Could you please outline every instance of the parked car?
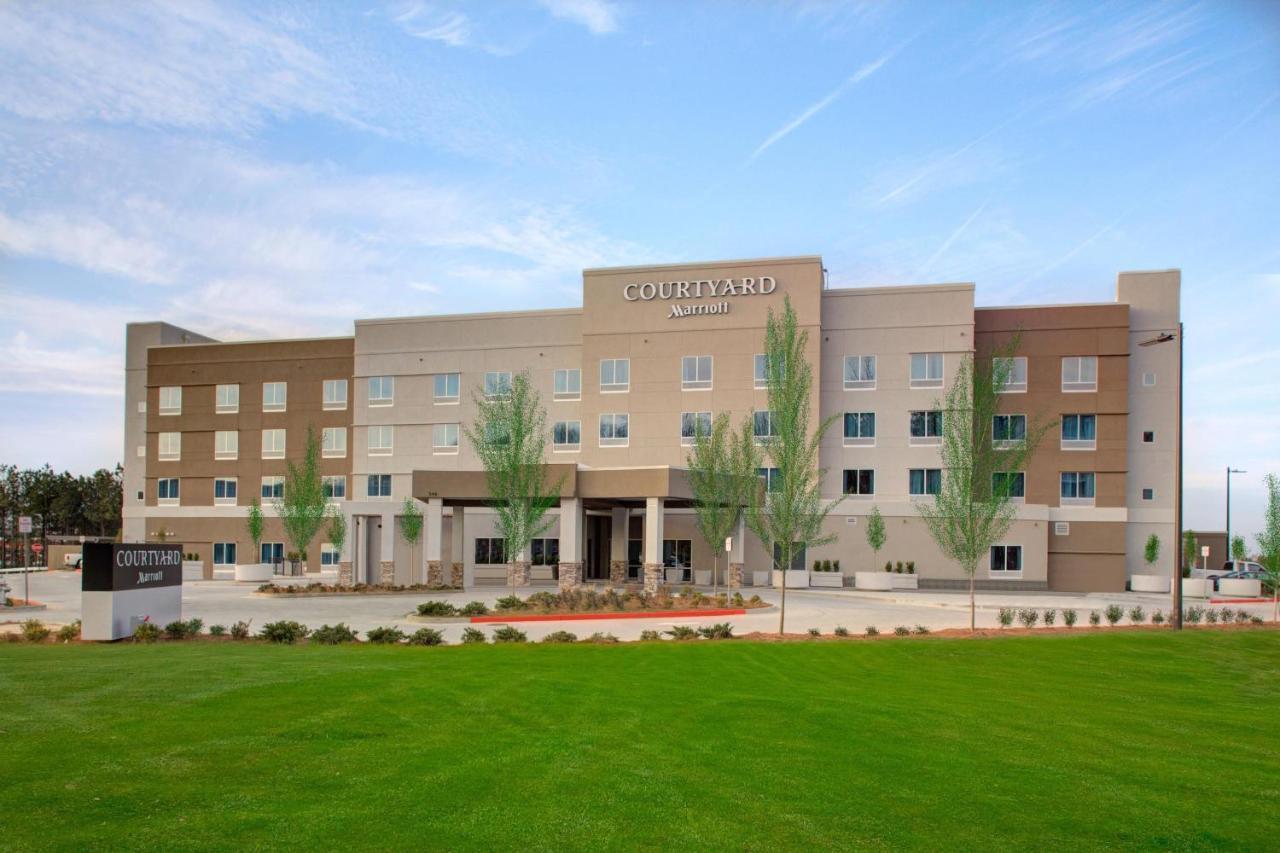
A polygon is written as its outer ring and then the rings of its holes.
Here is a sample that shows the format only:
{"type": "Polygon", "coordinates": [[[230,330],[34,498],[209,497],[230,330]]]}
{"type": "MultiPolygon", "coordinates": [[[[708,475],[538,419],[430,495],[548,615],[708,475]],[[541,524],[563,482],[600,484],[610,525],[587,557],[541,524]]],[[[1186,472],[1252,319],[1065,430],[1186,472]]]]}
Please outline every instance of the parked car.
{"type": "Polygon", "coordinates": [[[1269,575],[1259,566],[1257,568],[1232,571],[1222,574],[1212,576],[1213,586],[1214,591],[1218,591],[1219,587],[1219,581],[1223,579],[1241,579],[1258,580],[1266,584],[1269,579],[1269,575]]]}

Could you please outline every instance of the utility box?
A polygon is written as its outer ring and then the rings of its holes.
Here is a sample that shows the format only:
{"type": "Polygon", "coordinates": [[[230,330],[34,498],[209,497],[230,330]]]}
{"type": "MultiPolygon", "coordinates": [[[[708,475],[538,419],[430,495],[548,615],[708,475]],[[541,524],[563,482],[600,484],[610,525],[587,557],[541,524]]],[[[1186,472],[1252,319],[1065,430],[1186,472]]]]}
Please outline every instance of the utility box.
{"type": "Polygon", "coordinates": [[[85,543],[82,552],[82,638],[86,640],[115,640],[131,636],[139,623],[149,621],[160,626],[182,619],[182,546],[177,544],[149,544],[85,543]]]}

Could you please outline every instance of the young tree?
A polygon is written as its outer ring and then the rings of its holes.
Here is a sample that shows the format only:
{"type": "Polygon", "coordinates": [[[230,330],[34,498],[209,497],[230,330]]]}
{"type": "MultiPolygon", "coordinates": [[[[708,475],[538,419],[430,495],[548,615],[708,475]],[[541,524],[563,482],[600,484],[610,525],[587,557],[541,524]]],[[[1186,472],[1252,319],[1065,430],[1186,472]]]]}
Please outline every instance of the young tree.
{"type": "Polygon", "coordinates": [[[1231,559],[1235,561],[1244,561],[1248,559],[1246,542],[1243,536],[1239,535],[1234,535],[1230,543],[1231,559]]]}
{"type": "Polygon", "coordinates": [[[866,529],[866,539],[873,552],[873,563],[872,570],[875,570],[879,551],[886,542],[886,531],[883,519],[877,505],[873,505],[872,511],[868,518],[866,529]]]}
{"type": "Polygon", "coordinates": [[[1158,561],[1160,556],[1161,544],[1159,537],[1153,532],[1148,538],[1145,544],[1144,553],[1144,559],[1149,568],[1153,567],[1158,561]]]}
{"type": "Polygon", "coordinates": [[[299,462],[287,462],[283,498],[273,499],[273,505],[280,519],[286,537],[301,561],[306,559],[306,551],[325,522],[329,506],[320,471],[320,441],[315,426],[308,426],[303,456],[299,462]]]}
{"type": "Polygon", "coordinates": [[[1256,540],[1259,552],[1259,561],[1268,575],[1268,581],[1272,588],[1273,600],[1273,621],[1280,621],[1280,477],[1274,474],[1269,474],[1263,479],[1267,490],[1267,505],[1264,516],[1264,531],[1256,536],[1256,540]]]}
{"type": "Polygon", "coordinates": [[[808,332],[798,328],[797,317],[788,296],[780,316],[769,310],[764,343],[769,412],[750,414],[751,423],[744,424],[744,441],[760,434],[776,475],[762,499],[753,498],[747,509],[747,523],[766,545],[778,547],[781,557],[781,587],[779,635],[785,631],[786,575],[799,551],[834,542],[837,536],[823,532],[823,522],[844,496],[825,502],[820,492],[824,470],[819,468],[819,450],[824,433],[840,415],[832,415],[811,428],[811,399],[814,372],[807,352],[808,332]],[[768,430],[752,429],[759,415],[765,415],[760,421],[768,430]]]}
{"type": "Polygon", "coordinates": [[[498,533],[503,537],[508,561],[508,578],[513,596],[518,582],[527,583],[528,555],[532,540],[549,530],[555,520],[547,516],[548,510],[558,502],[561,482],[549,483],[543,463],[546,439],[545,414],[538,393],[533,389],[528,372],[524,371],[513,378],[510,389],[479,389],[472,395],[478,411],[475,421],[464,430],[484,468],[489,496],[488,503],[496,513],[498,533]]]}
{"type": "Polygon", "coordinates": [[[341,561],[341,557],[348,533],[347,523],[341,510],[335,506],[331,506],[329,511],[328,542],[338,556],[338,560],[341,561]]]}
{"type": "Polygon", "coordinates": [[[410,546],[410,564],[416,568],[419,564],[417,557],[417,550],[423,527],[423,514],[416,501],[409,497],[405,497],[398,522],[400,537],[410,546]]]}
{"type": "Polygon", "coordinates": [[[1199,551],[1198,541],[1195,532],[1191,530],[1184,530],[1182,538],[1182,553],[1184,568],[1184,576],[1188,576],[1191,569],[1194,568],[1199,551]]]}
{"type": "Polygon", "coordinates": [[[944,471],[936,499],[917,501],[915,507],[942,553],[957,562],[969,581],[970,628],[976,630],[975,578],[978,565],[1011,526],[1017,514],[1015,472],[1025,471],[1025,463],[1053,422],[1027,423],[1020,439],[1007,429],[998,439],[995,433],[995,416],[1000,413],[1001,391],[1010,375],[1019,339],[1015,338],[994,351],[989,366],[968,355],[962,358],[955,380],[938,406],[943,414],[941,457],[944,471]]]}
{"type": "Polygon", "coordinates": [[[735,470],[735,459],[740,459],[740,454],[735,454],[735,437],[727,414],[721,412],[714,420],[709,431],[705,431],[700,421],[695,427],[695,442],[686,460],[689,481],[694,500],[695,518],[699,533],[713,554],[713,591],[718,591],[718,566],[720,554],[725,553],[725,540],[733,534],[743,513],[743,505],[750,500],[749,490],[757,486],[753,468],[748,470],[746,476],[742,475],[740,463],[735,470]]]}
{"type": "Polygon", "coordinates": [[[264,534],[265,523],[259,499],[255,497],[250,504],[246,521],[247,532],[253,544],[254,557],[257,562],[261,560],[260,544],[264,534]]]}

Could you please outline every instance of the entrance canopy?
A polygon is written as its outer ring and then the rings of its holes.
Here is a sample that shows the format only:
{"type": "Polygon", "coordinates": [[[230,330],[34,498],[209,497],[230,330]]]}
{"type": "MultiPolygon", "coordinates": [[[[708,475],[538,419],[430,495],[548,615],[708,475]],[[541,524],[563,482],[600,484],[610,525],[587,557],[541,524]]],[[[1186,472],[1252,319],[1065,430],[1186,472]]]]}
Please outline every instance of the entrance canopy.
{"type": "MultiPolygon", "coordinates": [[[[691,507],[693,500],[686,469],[667,466],[599,469],[579,468],[576,464],[544,464],[546,482],[553,485],[559,482],[559,499],[580,499],[584,507],[591,509],[621,507],[644,508],[648,499],[661,499],[666,507],[691,507]]],[[[478,470],[415,470],[412,479],[413,496],[419,500],[440,499],[445,506],[484,506],[489,498],[485,472],[478,470]]]]}

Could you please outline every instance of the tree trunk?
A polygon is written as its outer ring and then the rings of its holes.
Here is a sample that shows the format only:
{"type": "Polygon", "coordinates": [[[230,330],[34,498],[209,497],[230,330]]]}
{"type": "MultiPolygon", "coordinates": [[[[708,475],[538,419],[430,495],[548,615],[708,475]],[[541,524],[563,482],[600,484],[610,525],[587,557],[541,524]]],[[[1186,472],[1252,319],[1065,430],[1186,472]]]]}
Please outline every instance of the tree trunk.
{"type": "Polygon", "coordinates": [[[975,580],[976,570],[969,572],[969,592],[970,614],[970,628],[971,632],[976,632],[976,615],[975,592],[975,580]]]}
{"type": "Polygon", "coordinates": [[[787,573],[791,560],[791,554],[789,549],[785,552],[786,560],[781,571],[781,578],[782,582],[781,589],[780,610],[779,637],[782,638],[785,634],[785,606],[787,582],[787,573]]]}

